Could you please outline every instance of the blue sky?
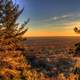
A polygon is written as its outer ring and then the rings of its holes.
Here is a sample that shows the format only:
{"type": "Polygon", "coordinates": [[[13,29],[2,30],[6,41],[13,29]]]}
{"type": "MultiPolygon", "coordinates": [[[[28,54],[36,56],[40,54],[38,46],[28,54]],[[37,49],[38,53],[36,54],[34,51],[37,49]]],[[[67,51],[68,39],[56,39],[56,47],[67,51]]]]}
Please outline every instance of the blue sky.
{"type": "Polygon", "coordinates": [[[19,21],[21,21],[21,22],[26,20],[29,17],[31,20],[28,26],[29,26],[30,29],[29,30],[28,35],[35,36],[44,36],[42,35],[47,36],[45,35],[52,36],[64,36],[65,33],[65,36],[70,36],[74,35],[72,36],[76,35],[72,29],[76,26],[79,26],[80,18],[80,0],[13,0],[16,1],[20,6],[20,8],[24,7],[24,11],[20,18],[19,17],[19,21]]]}

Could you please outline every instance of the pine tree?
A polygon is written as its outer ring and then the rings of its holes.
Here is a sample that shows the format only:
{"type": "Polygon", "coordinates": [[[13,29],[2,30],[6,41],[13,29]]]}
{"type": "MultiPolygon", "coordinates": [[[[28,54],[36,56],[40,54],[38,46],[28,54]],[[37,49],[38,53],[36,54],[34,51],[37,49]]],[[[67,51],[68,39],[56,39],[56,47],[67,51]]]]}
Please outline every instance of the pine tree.
{"type": "Polygon", "coordinates": [[[19,10],[19,5],[15,4],[14,4],[12,0],[0,0],[0,79],[7,80],[13,79],[15,80],[19,80],[20,76],[23,76],[24,70],[26,71],[28,66],[27,63],[27,61],[24,55],[23,55],[25,51],[26,53],[26,49],[24,49],[24,45],[21,44],[21,41],[23,41],[23,37],[21,36],[29,29],[25,27],[26,25],[29,21],[29,19],[25,22],[22,24],[20,26],[18,22],[17,24],[17,20],[20,15],[23,11],[24,9],[19,10]]]}
{"type": "Polygon", "coordinates": [[[21,41],[23,41],[23,37],[22,37],[27,30],[29,29],[25,27],[28,22],[29,22],[29,18],[27,21],[20,25],[17,22],[18,17],[20,16],[24,9],[19,10],[19,5],[15,4],[14,5],[12,0],[0,0],[0,80],[35,80],[33,79],[38,80],[44,80],[41,78],[44,78],[44,75],[41,73],[36,72],[38,71],[32,70],[30,69],[30,65],[29,65],[27,60],[24,54],[28,52],[27,51],[24,46],[25,45],[21,44],[21,41]]]}
{"type": "MultiPolygon", "coordinates": [[[[74,52],[75,56],[80,56],[80,42],[79,42],[75,44],[75,48],[74,52]]],[[[75,26],[74,31],[78,34],[80,34],[80,29],[76,27],[75,26]]]]}
{"type": "Polygon", "coordinates": [[[18,22],[17,24],[17,20],[19,16],[20,16],[24,9],[24,8],[20,10],[19,9],[19,5],[17,4],[13,4],[13,1],[11,0],[0,0],[0,49],[3,50],[9,49],[10,50],[16,49],[18,45],[19,41],[23,40],[22,39],[22,35],[29,29],[25,27],[26,25],[29,21],[29,19],[25,22],[22,24],[20,26],[18,22]]]}
{"type": "MultiPolygon", "coordinates": [[[[69,54],[71,54],[75,57],[76,56],[80,56],[80,41],[78,42],[75,44],[74,43],[74,47],[69,50],[69,54]]],[[[75,33],[80,34],[80,29],[77,27],[75,27],[74,30],[75,33]]]]}

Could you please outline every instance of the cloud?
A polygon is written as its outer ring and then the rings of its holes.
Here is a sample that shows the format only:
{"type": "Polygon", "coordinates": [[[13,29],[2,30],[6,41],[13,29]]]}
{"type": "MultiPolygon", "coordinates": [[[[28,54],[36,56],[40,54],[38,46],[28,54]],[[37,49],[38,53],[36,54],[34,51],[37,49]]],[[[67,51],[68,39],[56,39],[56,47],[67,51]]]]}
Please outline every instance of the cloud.
{"type": "Polygon", "coordinates": [[[80,13],[71,13],[69,14],[65,14],[60,16],[56,16],[50,17],[44,20],[45,22],[52,21],[65,20],[63,19],[67,20],[72,19],[76,19],[80,17],[80,13]]]}
{"type": "Polygon", "coordinates": [[[46,20],[52,20],[57,21],[55,20],[60,20],[71,17],[72,16],[74,15],[69,14],[71,15],[65,15],[59,16],[55,16],[48,19],[46,20]]]}
{"type": "Polygon", "coordinates": [[[65,15],[61,16],[61,18],[66,18],[71,16],[73,15],[65,15]]]}
{"type": "Polygon", "coordinates": [[[55,17],[57,16],[51,18],[48,20],[58,20],[59,18],[60,17],[55,17]]]}

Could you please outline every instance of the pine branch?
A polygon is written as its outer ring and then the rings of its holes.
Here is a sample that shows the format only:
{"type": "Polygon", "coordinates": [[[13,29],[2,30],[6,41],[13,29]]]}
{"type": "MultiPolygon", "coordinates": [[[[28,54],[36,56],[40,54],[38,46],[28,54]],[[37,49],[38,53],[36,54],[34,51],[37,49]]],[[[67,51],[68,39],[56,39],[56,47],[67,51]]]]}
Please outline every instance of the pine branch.
{"type": "Polygon", "coordinates": [[[25,34],[28,29],[26,26],[30,20],[31,19],[29,19],[22,24],[21,23],[21,27],[18,22],[17,24],[17,20],[22,13],[24,9],[23,7],[20,11],[19,9],[19,5],[17,4],[13,4],[13,1],[11,0],[4,0],[6,1],[2,0],[1,0],[0,5],[0,42],[1,44],[8,43],[6,44],[11,43],[12,43],[12,42],[17,45],[18,42],[18,41],[22,40],[22,35],[24,35],[24,32],[25,34]],[[17,43],[15,43],[16,41],[17,43]]]}

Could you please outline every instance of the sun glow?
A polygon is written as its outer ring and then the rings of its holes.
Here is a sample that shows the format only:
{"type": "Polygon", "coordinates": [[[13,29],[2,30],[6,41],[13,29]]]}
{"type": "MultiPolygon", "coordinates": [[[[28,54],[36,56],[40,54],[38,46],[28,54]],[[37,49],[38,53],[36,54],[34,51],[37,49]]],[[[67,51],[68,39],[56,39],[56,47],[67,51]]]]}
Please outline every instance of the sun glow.
{"type": "Polygon", "coordinates": [[[62,27],[58,27],[58,29],[56,29],[53,25],[53,29],[52,27],[50,31],[50,28],[48,26],[45,30],[45,28],[40,29],[36,29],[36,27],[34,30],[33,26],[29,26],[29,28],[30,28],[28,32],[26,32],[24,36],[80,36],[80,34],[75,33],[74,31],[74,27],[77,26],[78,27],[80,23],[78,22],[80,21],[75,21],[73,22],[65,23],[66,26],[63,25],[62,27]]]}

